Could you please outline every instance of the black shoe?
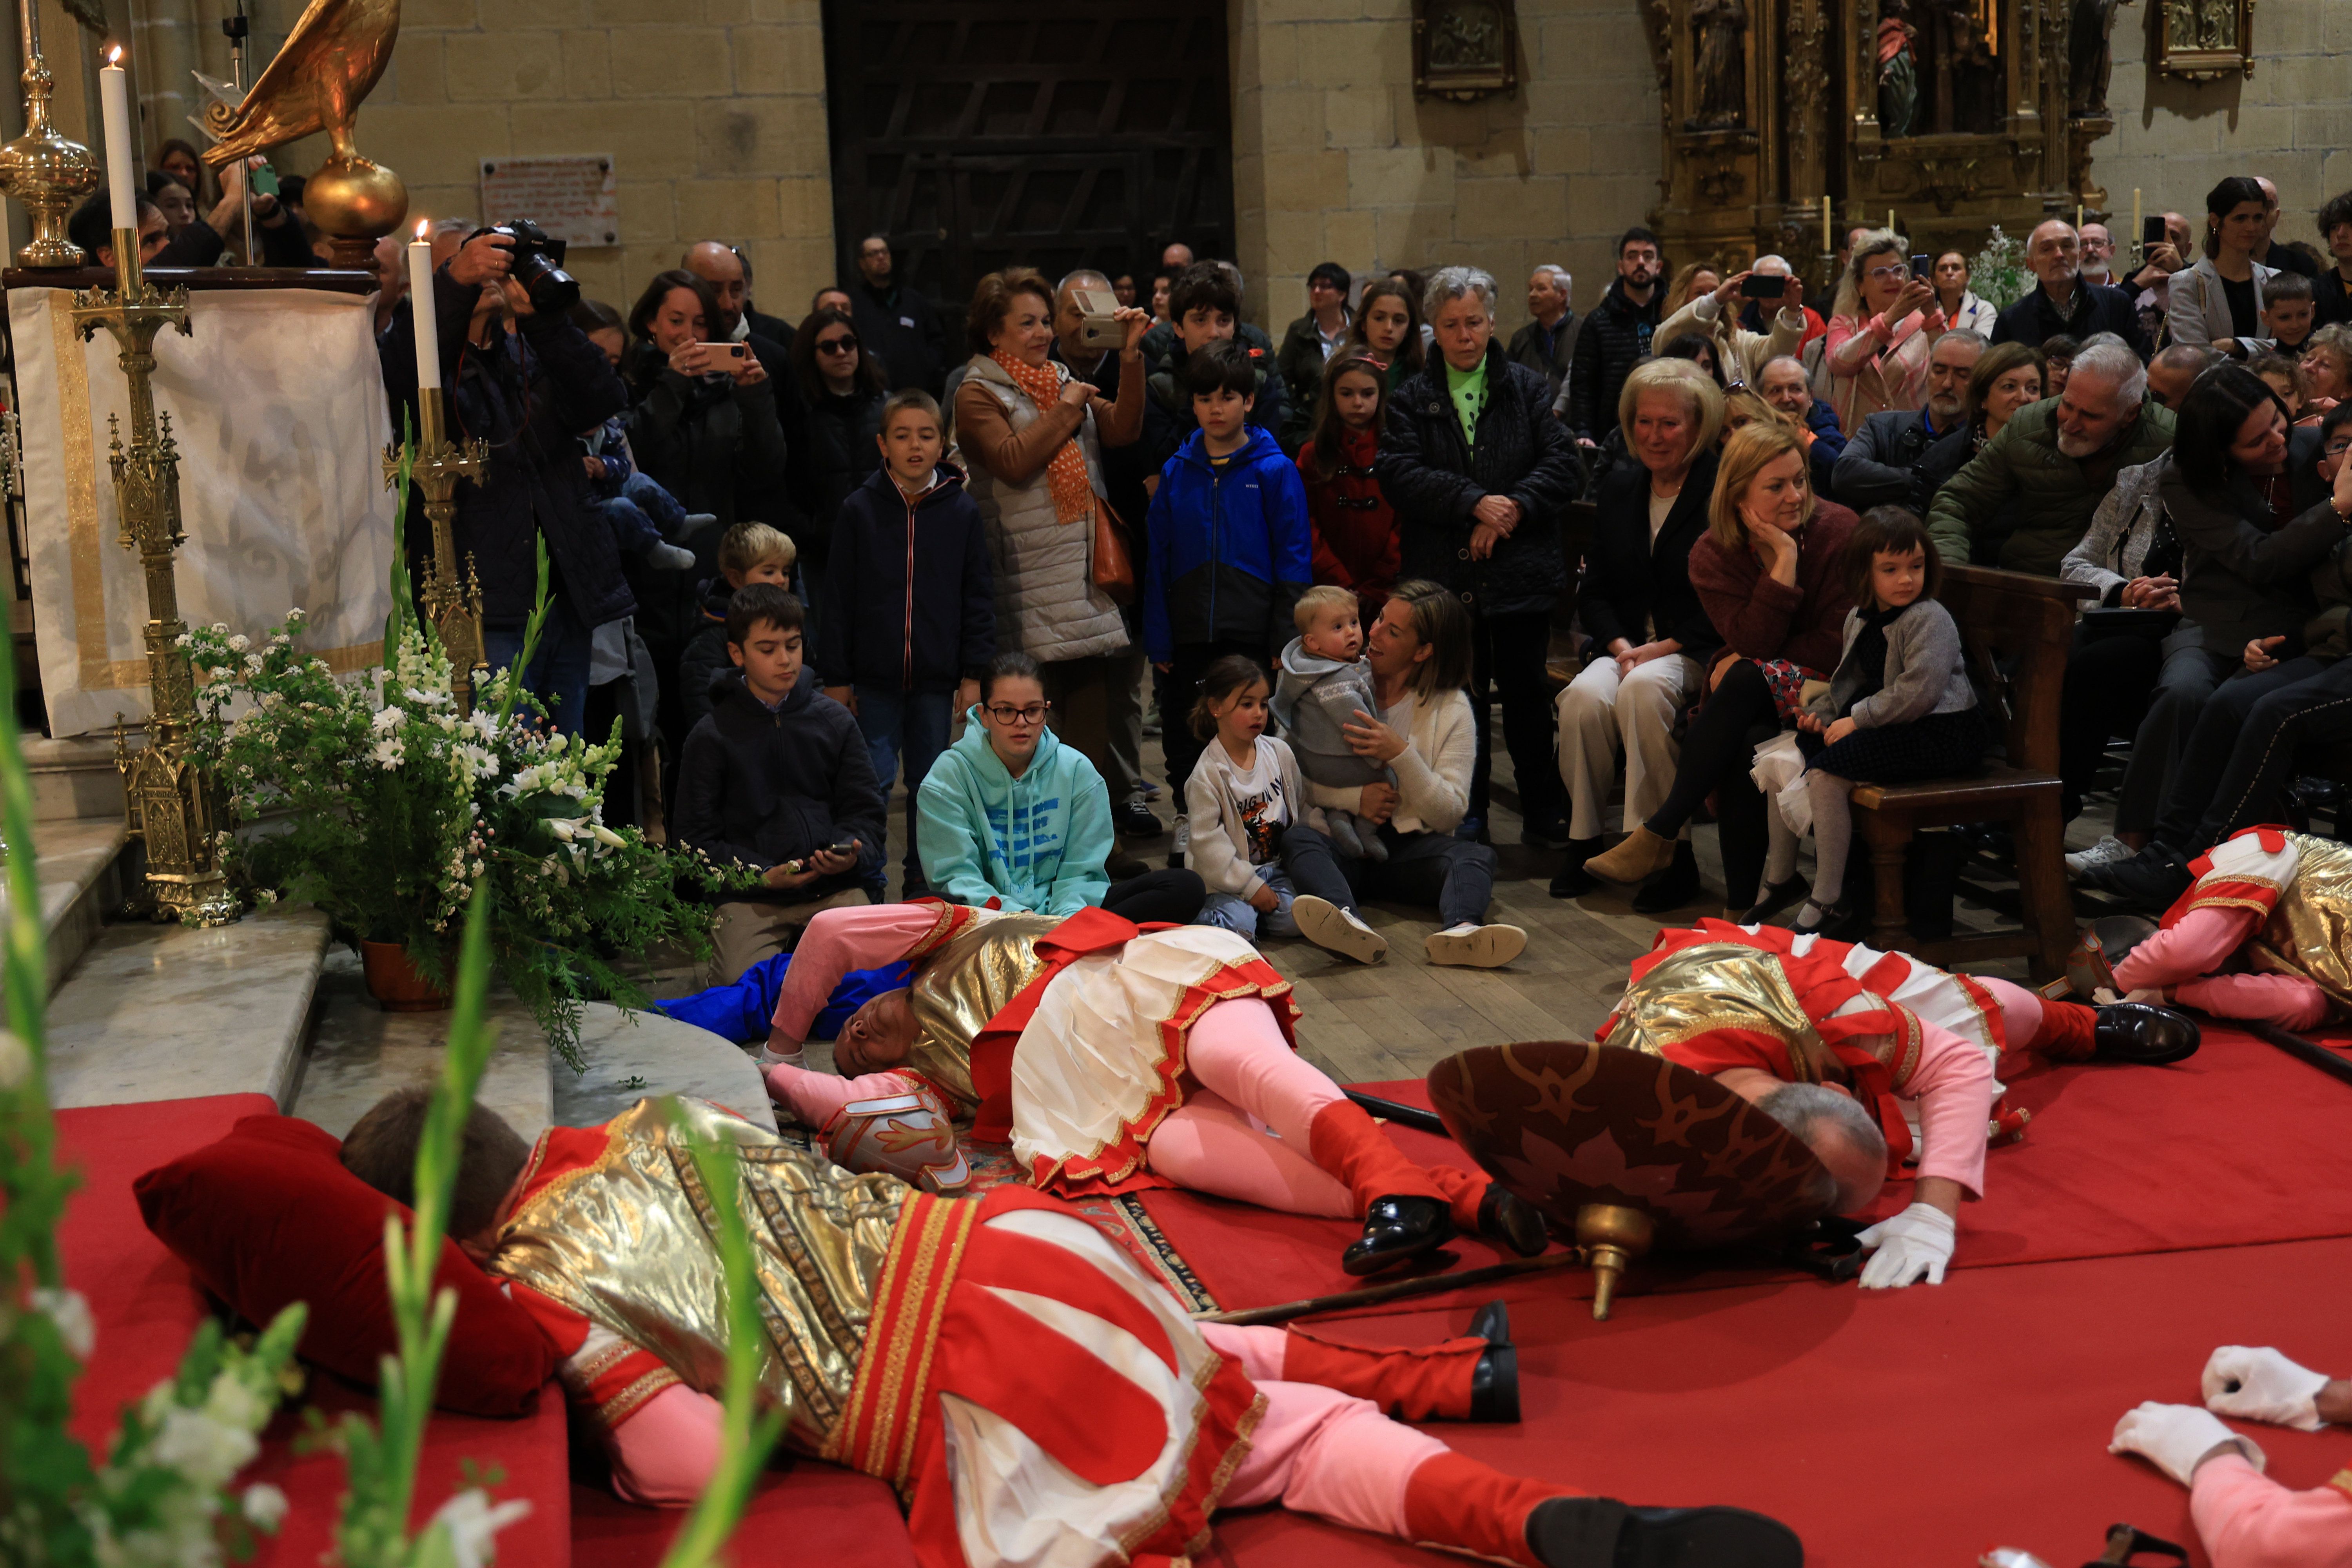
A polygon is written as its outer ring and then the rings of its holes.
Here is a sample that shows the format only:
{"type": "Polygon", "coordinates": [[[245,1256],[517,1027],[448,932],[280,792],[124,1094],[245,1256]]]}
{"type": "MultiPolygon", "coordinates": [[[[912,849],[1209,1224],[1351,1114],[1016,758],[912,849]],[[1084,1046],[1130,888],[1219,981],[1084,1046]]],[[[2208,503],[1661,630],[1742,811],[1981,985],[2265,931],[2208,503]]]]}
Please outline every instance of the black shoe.
{"type": "Polygon", "coordinates": [[[1660,914],[1678,910],[1698,899],[1702,888],[1692,844],[1687,841],[1677,842],[1672,865],[1643,886],[1631,903],[1635,913],[1660,914]]]}
{"type": "Polygon", "coordinates": [[[1486,1423],[1516,1423],[1521,1419],[1516,1349],[1511,1342],[1507,1302],[1498,1300],[1484,1305],[1471,1320],[1468,1334],[1486,1340],[1489,1345],[1474,1368],[1468,1421],[1486,1423]]]}
{"type": "Polygon", "coordinates": [[[2151,913],[2166,910],[2195,881],[2184,858],[2168,847],[2153,843],[2129,858],[2088,868],[2083,879],[2092,886],[2151,913]]]}
{"type": "Polygon", "coordinates": [[[1603,885],[1585,870],[1585,862],[1593,855],[1601,852],[1605,845],[1605,838],[1596,838],[1569,841],[1566,846],[1567,855],[1560,869],[1551,880],[1548,889],[1549,896],[1558,899],[1576,898],[1597,890],[1603,885]]]}
{"type": "Polygon", "coordinates": [[[1672,1509],[1633,1507],[1610,1498],[1562,1497],[1545,1500],[1529,1513],[1524,1532],[1534,1556],[1552,1568],[1803,1568],[1803,1549],[1798,1535],[1778,1521],[1747,1510],[1725,1507],[1672,1509]]]}
{"type": "Polygon", "coordinates": [[[1491,1344],[1510,1344],[1511,1339],[1507,1305],[1506,1301],[1498,1299],[1481,1307],[1474,1315],[1467,1331],[1469,1335],[1485,1339],[1491,1344]]]}
{"type": "Polygon", "coordinates": [[[1774,915],[1796,902],[1807,892],[1807,885],[1801,877],[1791,876],[1787,881],[1765,886],[1756,904],[1742,916],[1738,923],[1749,925],[1765,923],[1774,915]]]}
{"type": "Polygon", "coordinates": [[[1529,847],[1555,850],[1573,847],[1580,842],[1572,837],[1569,822],[1562,817],[1541,823],[1528,822],[1523,827],[1522,843],[1529,847]]]}
{"type": "Polygon", "coordinates": [[[2123,1002],[2099,1007],[2095,1026],[2095,1059],[2125,1062],[2139,1065],[2161,1065],[2183,1059],[2198,1051],[2201,1037],[2199,1023],[2180,1012],[2139,1003],[2123,1002]]]}
{"type": "Polygon", "coordinates": [[[1478,1232],[1483,1237],[1507,1246],[1522,1257],[1534,1257],[1547,1250],[1550,1237],[1543,1212],[1498,1184],[1490,1184],[1478,1210],[1478,1232]]]}
{"type": "Polygon", "coordinates": [[[1375,1199],[1369,1210],[1362,1237],[1344,1250],[1342,1269],[1350,1276],[1362,1277],[1393,1268],[1441,1247],[1456,1235],[1446,1204],[1435,1198],[1401,1195],[1375,1199]]]}
{"type": "Polygon", "coordinates": [[[1165,829],[1163,824],[1142,802],[1131,800],[1121,806],[1116,815],[1116,825],[1118,832],[1129,839],[1150,839],[1159,837],[1165,829]]]}
{"type": "Polygon", "coordinates": [[[1120,846],[1116,845],[1105,863],[1105,873],[1114,881],[1121,881],[1145,875],[1150,867],[1120,846]]]}

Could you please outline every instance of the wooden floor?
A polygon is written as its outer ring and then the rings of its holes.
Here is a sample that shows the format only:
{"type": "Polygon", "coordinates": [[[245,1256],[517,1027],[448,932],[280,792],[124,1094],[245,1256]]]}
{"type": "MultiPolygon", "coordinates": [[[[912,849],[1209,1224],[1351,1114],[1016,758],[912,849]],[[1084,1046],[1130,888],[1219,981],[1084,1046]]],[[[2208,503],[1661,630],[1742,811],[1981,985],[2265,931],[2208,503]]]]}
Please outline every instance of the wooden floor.
{"type": "MultiPolygon", "coordinates": [[[[1521,958],[1503,970],[1483,971],[1432,965],[1425,961],[1423,941],[1438,928],[1433,911],[1372,904],[1360,912],[1391,942],[1388,959],[1379,966],[1360,966],[1297,939],[1271,939],[1261,944],[1269,962],[1294,983],[1305,1014],[1298,1035],[1302,1052],[1341,1083],[1421,1078],[1441,1058],[1470,1047],[1515,1041],[1588,1037],[1622,995],[1631,962],[1651,946],[1658,928],[1725,913],[1716,829],[1703,825],[1695,836],[1705,884],[1699,900],[1672,916],[1633,914],[1628,892],[1608,890],[1570,900],[1553,900],[1545,890],[1562,857],[1557,852],[1523,847],[1510,760],[1502,746],[1497,713],[1491,838],[1500,860],[1490,921],[1521,926],[1530,939],[1521,958]]],[[[2111,800],[2103,796],[2071,826],[2068,848],[2092,844],[2109,824],[2111,800]]],[[[1164,824],[1171,817],[1159,740],[1144,737],[1144,774],[1164,786],[1151,805],[1164,824]]],[[[892,887],[904,852],[904,795],[896,792],[890,815],[892,887]]],[[[1983,929],[1997,923],[1990,912],[1962,900],[1956,916],[1962,928],[1983,929]]],[[[1166,835],[1129,847],[1154,867],[1164,863],[1171,844],[1166,835]]],[[[2018,961],[1973,967],[2022,980],[2025,965],[2018,961]]]]}

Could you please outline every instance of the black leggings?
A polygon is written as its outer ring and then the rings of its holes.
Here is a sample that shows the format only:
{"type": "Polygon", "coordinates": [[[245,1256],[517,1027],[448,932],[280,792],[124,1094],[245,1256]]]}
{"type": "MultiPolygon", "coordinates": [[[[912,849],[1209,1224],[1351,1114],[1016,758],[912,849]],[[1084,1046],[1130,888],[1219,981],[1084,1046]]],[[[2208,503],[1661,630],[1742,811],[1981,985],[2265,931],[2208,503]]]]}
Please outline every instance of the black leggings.
{"type": "Polygon", "coordinates": [[[1113,883],[1105,892],[1101,908],[1138,924],[1159,922],[1181,925],[1192,923],[1199,916],[1206,897],[1205,884],[1198,873],[1188,868],[1153,870],[1126,880],[1113,883]]]}
{"type": "Polygon", "coordinates": [[[1737,658],[1690,723],[1681,744],[1675,781],[1667,797],[1644,826],[1664,838],[1677,837],[1710,793],[1716,795],[1728,908],[1744,909],[1755,903],[1769,844],[1765,800],[1750,777],[1756,742],[1779,728],[1779,715],[1771,688],[1753,661],[1737,658]]]}
{"type": "Polygon", "coordinates": [[[1489,793],[1492,770],[1489,689],[1500,701],[1506,747],[1512,759],[1523,820],[1530,827],[1556,826],[1566,816],[1566,791],[1559,773],[1553,727],[1553,699],[1546,673],[1550,616],[1544,610],[1500,615],[1475,614],[1472,618],[1473,677],[1467,690],[1473,710],[1476,748],[1467,815],[1491,823],[1489,793]]]}
{"type": "Polygon", "coordinates": [[[2221,682],[2204,709],[2179,770],[2168,785],[2155,838],[2187,856],[2200,853],[2243,826],[2284,821],[2301,752],[2341,743],[2352,731],[2352,659],[2321,660],[2305,655],[2259,673],[2241,673],[2221,682]]]}

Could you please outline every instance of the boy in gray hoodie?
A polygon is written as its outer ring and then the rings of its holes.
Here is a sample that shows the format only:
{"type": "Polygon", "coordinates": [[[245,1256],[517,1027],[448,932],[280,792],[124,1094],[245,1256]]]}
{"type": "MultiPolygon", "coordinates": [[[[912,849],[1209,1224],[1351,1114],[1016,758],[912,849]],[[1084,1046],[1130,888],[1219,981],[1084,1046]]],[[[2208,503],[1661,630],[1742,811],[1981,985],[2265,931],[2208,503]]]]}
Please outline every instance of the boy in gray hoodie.
{"type": "MultiPolygon", "coordinates": [[[[1325,584],[1307,590],[1296,604],[1293,621],[1299,634],[1282,650],[1280,674],[1270,709],[1288,736],[1300,772],[1308,782],[1337,789],[1393,781],[1386,766],[1355,753],[1342,728],[1360,713],[1379,714],[1370,665],[1360,656],[1363,641],[1358,597],[1349,589],[1325,584]]],[[[1381,862],[1389,857],[1375,826],[1360,823],[1353,813],[1326,807],[1328,836],[1343,854],[1381,862]]]]}

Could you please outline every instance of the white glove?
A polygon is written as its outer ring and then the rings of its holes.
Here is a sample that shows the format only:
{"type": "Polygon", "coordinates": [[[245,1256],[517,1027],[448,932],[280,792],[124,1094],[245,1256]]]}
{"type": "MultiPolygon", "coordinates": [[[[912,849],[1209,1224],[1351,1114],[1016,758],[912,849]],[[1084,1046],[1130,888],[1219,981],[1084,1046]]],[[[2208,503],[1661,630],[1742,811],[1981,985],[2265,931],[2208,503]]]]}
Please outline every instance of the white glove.
{"type": "Polygon", "coordinates": [[[2127,1412],[2118,1422],[2109,1447],[2110,1453],[2143,1455],[2181,1485],[2189,1486],[2199,1462],[2220,1445],[2235,1444],[2258,1471],[2265,1468],[2266,1459],[2257,1444],[2233,1432],[2210,1413],[2195,1406],[2147,1402],[2127,1412]]]}
{"type": "Polygon", "coordinates": [[[1957,1239],[1955,1220],[1929,1204],[1915,1203],[1895,1216],[1862,1231],[1856,1240],[1864,1251],[1875,1251],[1861,1274],[1861,1287],[1872,1289],[1905,1288],[1924,1277],[1930,1284],[1941,1284],[1957,1239]]]}
{"type": "Polygon", "coordinates": [[[2326,1374],[2303,1367],[2272,1347],[2223,1346],[2213,1352],[2202,1373],[2201,1390],[2207,1409],[2225,1415],[2315,1432],[2326,1426],[2316,1411],[2315,1399],[2329,1380],[2326,1374]]]}

